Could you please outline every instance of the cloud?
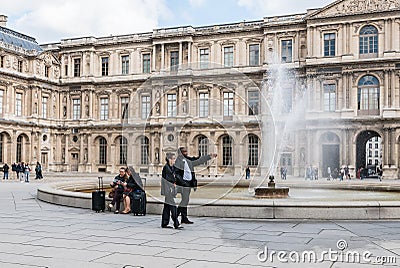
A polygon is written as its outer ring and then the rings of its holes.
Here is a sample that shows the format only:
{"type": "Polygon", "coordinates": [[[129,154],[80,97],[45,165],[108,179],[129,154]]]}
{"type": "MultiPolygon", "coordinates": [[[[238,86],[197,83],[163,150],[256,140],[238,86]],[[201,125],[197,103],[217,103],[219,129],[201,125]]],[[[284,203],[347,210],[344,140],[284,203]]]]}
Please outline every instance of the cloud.
{"type": "Polygon", "coordinates": [[[23,29],[23,32],[37,38],[39,42],[57,42],[64,38],[78,37],[83,36],[103,36],[134,33],[152,31],[152,29],[157,28],[160,18],[168,18],[172,16],[172,13],[165,4],[165,0],[116,0],[112,1],[106,0],[70,0],[66,1],[62,0],[15,0],[11,1],[7,0],[0,0],[0,4],[2,8],[2,12],[14,19],[9,24],[9,28],[23,29]]]}
{"type": "Polygon", "coordinates": [[[285,15],[297,13],[306,13],[307,9],[316,8],[321,8],[335,1],[332,0],[282,0],[278,1],[264,0],[237,0],[237,5],[240,7],[244,7],[258,17],[273,16],[285,15]]]}
{"type": "Polygon", "coordinates": [[[199,7],[204,6],[204,5],[206,1],[207,0],[189,0],[190,5],[193,7],[199,7]]]}

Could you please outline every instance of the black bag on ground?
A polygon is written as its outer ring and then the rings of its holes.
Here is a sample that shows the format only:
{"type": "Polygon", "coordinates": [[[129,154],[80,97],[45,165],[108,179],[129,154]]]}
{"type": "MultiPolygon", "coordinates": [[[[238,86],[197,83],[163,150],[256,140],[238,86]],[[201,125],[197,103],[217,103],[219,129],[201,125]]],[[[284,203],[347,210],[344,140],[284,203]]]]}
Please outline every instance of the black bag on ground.
{"type": "Polygon", "coordinates": [[[103,186],[103,182],[102,177],[98,177],[99,181],[99,185],[97,190],[93,192],[92,193],[92,210],[98,212],[102,211],[103,213],[105,210],[105,192],[103,186]]]}
{"type": "Polygon", "coordinates": [[[133,213],[135,215],[141,215],[145,216],[146,214],[146,201],[147,203],[146,197],[146,193],[143,191],[134,191],[130,193],[131,203],[131,213],[133,213]]]}

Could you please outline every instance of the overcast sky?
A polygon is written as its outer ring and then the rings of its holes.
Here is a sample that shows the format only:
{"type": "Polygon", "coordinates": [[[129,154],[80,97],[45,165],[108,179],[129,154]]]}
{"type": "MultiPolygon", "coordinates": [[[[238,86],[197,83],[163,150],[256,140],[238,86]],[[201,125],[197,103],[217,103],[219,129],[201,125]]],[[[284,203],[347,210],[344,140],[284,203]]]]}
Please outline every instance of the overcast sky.
{"type": "Polygon", "coordinates": [[[197,26],[255,20],[259,20],[266,16],[286,15],[296,13],[305,13],[307,9],[323,7],[335,1],[333,0],[111,0],[0,0],[0,14],[8,15],[7,27],[36,38],[39,43],[59,42],[61,39],[85,36],[104,36],[145,32],[149,32],[157,28],[170,27],[188,25],[197,26]]]}

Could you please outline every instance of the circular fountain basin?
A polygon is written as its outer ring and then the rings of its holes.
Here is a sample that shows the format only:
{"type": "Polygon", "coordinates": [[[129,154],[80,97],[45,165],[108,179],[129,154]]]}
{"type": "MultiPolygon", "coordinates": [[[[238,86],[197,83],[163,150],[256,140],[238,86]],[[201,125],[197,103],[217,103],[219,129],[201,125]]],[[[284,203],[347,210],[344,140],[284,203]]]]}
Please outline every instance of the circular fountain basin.
{"type": "MultiPolygon", "coordinates": [[[[400,186],[358,185],[290,185],[290,196],[286,198],[277,198],[261,199],[254,197],[254,192],[250,191],[246,184],[239,184],[233,187],[230,183],[208,184],[200,181],[200,186],[196,192],[192,191],[189,210],[189,215],[196,216],[227,217],[242,218],[265,219],[361,219],[369,220],[388,219],[400,219],[400,186]]],[[[91,208],[91,191],[96,188],[97,180],[87,180],[80,182],[63,182],[47,184],[38,188],[37,196],[39,200],[55,204],[83,208],[91,208]]],[[[148,198],[147,211],[151,214],[161,214],[163,205],[163,198],[160,194],[159,180],[154,180],[146,188],[148,198]]],[[[176,198],[177,204],[180,198],[176,198]]]]}
{"type": "Polygon", "coordinates": [[[258,198],[287,198],[289,195],[289,187],[258,187],[256,188],[255,189],[255,197],[258,198]]]}

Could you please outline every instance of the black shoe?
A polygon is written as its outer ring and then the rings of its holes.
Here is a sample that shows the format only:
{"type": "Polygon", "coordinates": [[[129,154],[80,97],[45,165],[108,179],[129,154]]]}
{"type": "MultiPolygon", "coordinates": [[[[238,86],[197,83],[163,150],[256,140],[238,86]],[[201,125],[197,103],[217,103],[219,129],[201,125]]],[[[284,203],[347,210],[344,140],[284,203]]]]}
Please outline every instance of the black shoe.
{"type": "Polygon", "coordinates": [[[172,229],[173,227],[166,225],[162,225],[161,227],[163,228],[172,229]]]}
{"type": "Polygon", "coordinates": [[[182,220],[181,223],[182,224],[191,224],[195,223],[187,219],[186,220],[182,220]]]}
{"type": "Polygon", "coordinates": [[[180,230],[184,228],[183,226],[179,225],[178,226],[174,226],[175,229],[179,229],[180,230]]]}

